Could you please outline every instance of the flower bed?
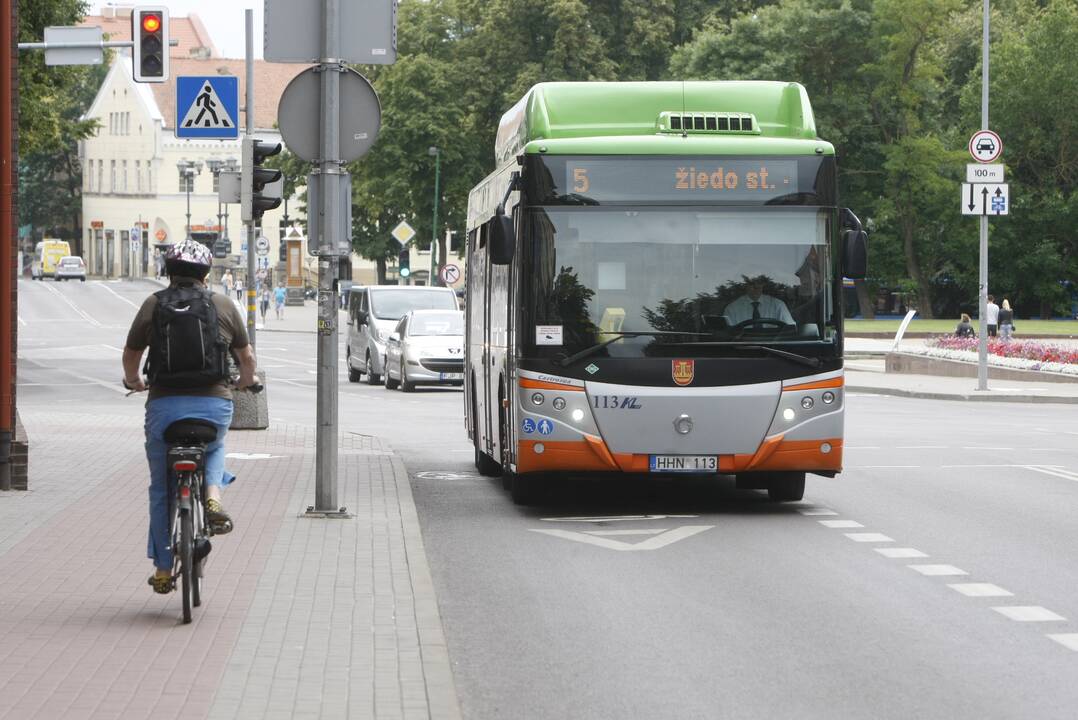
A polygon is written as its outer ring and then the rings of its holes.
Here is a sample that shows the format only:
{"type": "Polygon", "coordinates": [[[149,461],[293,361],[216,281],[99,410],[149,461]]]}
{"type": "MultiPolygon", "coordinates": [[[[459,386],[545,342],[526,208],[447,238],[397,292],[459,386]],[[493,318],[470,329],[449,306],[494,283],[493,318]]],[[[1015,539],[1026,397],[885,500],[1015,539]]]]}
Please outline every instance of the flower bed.
{"type": "MultiPolygon", "coordinates": [[[[988,338],[989,364],[1028,370],[1078,375],[1078,349],[1043,343],[1038,341],[1012,340],[1006,341],[999,338],[988,338]]],[[[930,356],[976,362],[979,348],[978,338],[961,338],[953,336],[941,336],[927,339],[925,354],[930,356]]]]}

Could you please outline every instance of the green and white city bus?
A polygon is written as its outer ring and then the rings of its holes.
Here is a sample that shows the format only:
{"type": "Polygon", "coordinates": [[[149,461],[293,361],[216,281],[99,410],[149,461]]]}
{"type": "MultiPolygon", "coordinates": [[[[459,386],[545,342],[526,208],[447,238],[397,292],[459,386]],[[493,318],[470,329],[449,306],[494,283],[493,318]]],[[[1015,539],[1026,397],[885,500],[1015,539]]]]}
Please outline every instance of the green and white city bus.
{"type": "Polygon", "coordinates": [[[735,474],[739,486],[766,489],[773,500],[801,499],[806,472],[832,476],[842,469],[843,430],[842,279],[864,277],[867,238],[855,214],[838,206],[834,146],[818,138],[807,93],[800,84],[780,82],[599,82],[536,84],[501,120],[495,150],[498,167],[469,194],[465,399],[467,427],[480,473],[502,474],[516,501],[527,502],[538,483],[555,472],[735,474]]]}

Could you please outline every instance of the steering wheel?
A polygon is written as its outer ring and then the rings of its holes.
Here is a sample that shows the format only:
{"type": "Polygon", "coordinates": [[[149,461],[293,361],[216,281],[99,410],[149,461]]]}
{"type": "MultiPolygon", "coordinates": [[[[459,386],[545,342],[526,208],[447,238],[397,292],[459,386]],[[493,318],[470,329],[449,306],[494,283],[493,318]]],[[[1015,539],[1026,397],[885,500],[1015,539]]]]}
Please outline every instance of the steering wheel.
{"type": "Polygon", "coordinates": [[[772,318],[751,318],[735,324],[731,329],[734,338],[739,338],[751,329],[767,327],[771,327],[778,331],[791,326],[780,320],[772,318]]]}

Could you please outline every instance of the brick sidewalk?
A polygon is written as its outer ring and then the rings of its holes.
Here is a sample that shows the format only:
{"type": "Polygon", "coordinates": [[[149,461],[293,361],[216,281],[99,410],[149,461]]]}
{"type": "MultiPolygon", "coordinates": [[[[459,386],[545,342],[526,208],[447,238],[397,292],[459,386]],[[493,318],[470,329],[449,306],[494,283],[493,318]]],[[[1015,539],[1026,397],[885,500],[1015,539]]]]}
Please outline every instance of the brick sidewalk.
{"type": "Polygon", "coordinates": [[[373,718],[460,718],[437,607],[407,476],[402,463],[376,439],[351,435],[341,437],[339,463],[340,500],[356,517],[350,520],[309,520],[299,516],[314,497],[314,432],[301,427],[276,425],[265,431],[235,431],[229,434],[228,452],[271,454],[273,458],[228,460],[239,480],[226,491],[225,500],[238,525],[234,534],[215,539],[203,591],[204,601],[190,626],[180,624],[180,596],[156,597],[145,583],[152,567],[146,557],[146,473],[140,419],[136,415],[98,416],[36,410],[23,413],[31,437],[31,491],[0,494],[0,718],[373,718]]]}

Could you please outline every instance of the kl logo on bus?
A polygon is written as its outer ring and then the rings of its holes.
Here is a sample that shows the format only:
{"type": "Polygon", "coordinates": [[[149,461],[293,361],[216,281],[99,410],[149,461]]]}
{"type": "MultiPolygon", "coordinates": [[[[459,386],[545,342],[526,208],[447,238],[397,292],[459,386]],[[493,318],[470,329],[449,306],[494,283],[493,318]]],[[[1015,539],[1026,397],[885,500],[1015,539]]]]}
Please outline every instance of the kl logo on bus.
{"type": "Polygon", "coordinates": [[[675,383],[680,386],[685,386],[691,384],[694,378],[694,360],[672,360],[672,378],[675,383]]]}

